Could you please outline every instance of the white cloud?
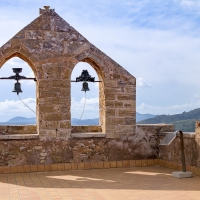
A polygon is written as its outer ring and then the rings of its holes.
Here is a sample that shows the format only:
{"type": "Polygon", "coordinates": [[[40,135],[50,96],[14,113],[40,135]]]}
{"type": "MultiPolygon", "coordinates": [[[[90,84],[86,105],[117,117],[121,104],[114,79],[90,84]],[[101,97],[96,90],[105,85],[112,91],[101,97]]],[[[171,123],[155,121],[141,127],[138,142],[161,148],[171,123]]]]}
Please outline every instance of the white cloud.
{"type": "MultiPolygon", "coordinates": [[[[35,86],[35,81],[33,80],[21,80],[20,82],[27,85],[31,85],[35,86]]],[[[35,78],[35,76],[32,70],[28,75],[25,75],[25,77],[30,78],[35,78]]]]}
{"type": "Polygon", "coordinates": [[[137,87],[143,87],[150,88],[153,86],[151,84],[147,82],[141,77],[139,78],[137,78],[137,87]]]}
{"type": "Polygon", "coordinates": [[[199,7],[200,5],[200,4],[199,0],[175,0],[175,2],[177,2],[181,4],[182,6],[191,7],[189,8],[199,7]]]}
{"type": "Polygon", "coordinates": [[[146,114],[146,113],[158,115],[167,114],[171,114],[169,115],[175,114],[179,114],[185,111],[187,112],[196,108],[199,108],[200,106],[200,101],[196,101],[198,102],[191,103],[187,103],[180,105],[164,106],[154,106],[148,105],[144,103],[143,103],[136,107],[137,112],[141,113],[142,114],[146,114]]]}
{"type": "MultiPolygon", "coordinates": [[[[21,101],[21,100],[16,101],[12,100],[5,100],[4,102],[0,102],[0,122],[8,121],[10,119],[17,116],[28,117],[35,117],[35,113],[34,113],[25,106],[24,105],[21,101]]],[[[36,109],[36,103],[35,99],[31,98],[26,98],[28,99],[22,99],[23,102],[33,110],[35,111],[36,109]]]]}
{"type": "Polygon", "coordinates": [[[79,101],[74,100],[76,99],[72,99],[71,106],[72,119],[73,118],[77,118],[79,119],[84,108],[84,104],[85,104],[85,108],[84,113],[82,119],[87,119],[98,118],[99,116],[99,98],[91,98],[87,99],[86,97],[86,104],[85,102],[85,98],[83,98],[79,101]]]}

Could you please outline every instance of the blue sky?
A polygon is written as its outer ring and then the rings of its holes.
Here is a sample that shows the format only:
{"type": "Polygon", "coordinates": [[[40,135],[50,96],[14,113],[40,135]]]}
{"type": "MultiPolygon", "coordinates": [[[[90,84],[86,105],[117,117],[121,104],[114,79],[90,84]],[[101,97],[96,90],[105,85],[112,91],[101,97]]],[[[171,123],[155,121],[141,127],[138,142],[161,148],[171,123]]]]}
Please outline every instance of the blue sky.
{"type": "MultiPolygon", "coordinates": [[[[33,20],[39,16],[39,9],[44,5],[48,5],[55,9],[57,13],[96,46],[126,69],[137,78],[137,111],[141,113],[162,114],[173,114],[180,113],[200,107],[200,86],[199,82],[200,68],[200,1],[194,0],[142,0],[138,1],[134,0],[98,0],[94,1],[88,0],[81,1],[73,0],[64,1],[59,0],[49,3],[49,1],[39,0],[32,1],[28,0],[8,1],[0,1],[0,46],[5,43],[19,31],[33,20]]],[[[3,83],[1,80],[0,85],[1,96],[0,94],[0,121],[5,121],[20,112],[21,115],[28,117],[34,116],[34,113],[27,111],[12,92],[13,87],[13,83],[3,83]]],[[[83,118],[98,117],[98,89],[97,85],[91,85],[91,92],[88,92],[87,101],[87,108],[83,118]]],[[[75,92],[72,94],[72,116],[78,118],[83,106],[84,98],[82,93],[78,94],[75,92]]],[[[34,85],[26,82],[21,84],[24,89],[22,97],[29,105],[34,107],[35,91],[34,85]]],[[[0,77],[13,74],[11,69],[13,65],[18,66],[26,66],[20,61],[15,59],[7,62],[0,70],[0,77]]],[[[86,67],[79,65],[73,76],[79,75],[82,69],[86,67]]],[[[27,66],[27,71],[24,67],[24,75],[32,75],[27,66]]],[[[82,86],[73,86],[76,92],[82,86]]]]}

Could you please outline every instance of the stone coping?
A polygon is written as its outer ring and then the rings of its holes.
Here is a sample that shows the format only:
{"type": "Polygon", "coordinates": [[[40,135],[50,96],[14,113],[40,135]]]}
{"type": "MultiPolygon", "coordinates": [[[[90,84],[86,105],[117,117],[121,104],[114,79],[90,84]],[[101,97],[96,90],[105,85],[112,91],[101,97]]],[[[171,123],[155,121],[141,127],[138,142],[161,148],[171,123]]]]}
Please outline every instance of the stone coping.
{"type": "Polygon", "coordinates": [[[150,127],[148,126],[153,127],[151,126],[156,127],[170,126],[175,126],[172,124],[167,124],[163,123],[155,124],[137,124],[136,122],[136,126],[140,127],[138,126],[150,127]]]}
{"type": "Polygon", "coordinates": [[[76,126],[72,126],[71,132],[74,133],[84,133],[88,132],[86,133],[91,132],[102,132],[102,127],[99,125],[79,125],[81,126],[74,125],[76,126]]]}
{"type": "Polygon", "coordinates": [[[107,161],[91,162],[71,163],[48,164],[44,165],[45,164],[35,165],[13,166],[0,166],[0,174],[17,173],[39,172],[59,171],[76,170],[80,170],[99,169],[120,168],[136,167],[147,166],[151,166],[158,165],[159,163],[159,159],[151,159],[147,160],[132,160],[112,161],[107,161]]]}
{"type": "Polygon", "coordinates": [[[14,135],[8,134],[10,135],[0,135],[0,140],[14,140],[29,139],[38,139],[39,138],[39,134],[12,134],[14,135]]]}
{"type": "Polygon", "coordinates": [[[84,133],[80,132],[82,133],[71,133],[71,138],[95,138],[93,137],[98,138],[105,138],[106,137],[106,133],[100,132],[90,132],[84,133]]]}
{"type": "MultiPolygon", "coordinates": [[[[46,165],[42,164],[38,165],[34,165],[14,166],[0,166],[0,174],[19,173],[40,172],[58,171],[79,170],[101,169],[118,168],[140,167],[145,167],[159,165],[159,166],[168,168],[180,171],[182,170],[182,165],[178,163],[176,163],[161,159],[146,159],[144,160],[132,160],[112,161],[107,161],[91,162],[71,163],[46,164],[46,165]]],[[[200,168],[194,166],[186,165],[186,170],[191,172],[196,175],[200,176],[200,168]]]]}
{"type": "MultiPolygon", "coordinates": [[[[159,161],[159,165],[162,167],[164,167],[172,169],[179,171],[182,171],[182,164],[171,162],[167,160],[162,159],[158,159],[159,161]]],[[[194,174],[200,176],[200,168],[195,166],[187,165],[186,166],[186,171],[192,172],[194,174]]]]}
{"type": "MultiPolygon", "coordinates": [[[[194,138],[195,136],[195,132],[183,132],[183,137],[186,138],[194,138]]],[[[170,133],[175,133],[173,132],[159,132],[159,134],[157,135],[161,136],[165,136],[170,133]]],[[[177,136],[179,137],[180,135],[178,132],[177,136]]]]}

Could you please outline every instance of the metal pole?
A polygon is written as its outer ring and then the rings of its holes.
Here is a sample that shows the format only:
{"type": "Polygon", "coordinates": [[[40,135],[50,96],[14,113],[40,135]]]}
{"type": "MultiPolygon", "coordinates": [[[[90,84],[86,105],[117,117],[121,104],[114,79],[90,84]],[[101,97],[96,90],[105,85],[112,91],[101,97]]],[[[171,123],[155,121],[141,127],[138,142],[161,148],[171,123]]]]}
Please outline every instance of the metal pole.
{"type": "Polygon", "coordinates": [[[186,168],[185,157],[184,147],[183,132],[181,131],[179,131],[180,135],[180,139],[181,151],[181,155],[182,167],[182,171],[185,172],[186,172],[186,168]]]}

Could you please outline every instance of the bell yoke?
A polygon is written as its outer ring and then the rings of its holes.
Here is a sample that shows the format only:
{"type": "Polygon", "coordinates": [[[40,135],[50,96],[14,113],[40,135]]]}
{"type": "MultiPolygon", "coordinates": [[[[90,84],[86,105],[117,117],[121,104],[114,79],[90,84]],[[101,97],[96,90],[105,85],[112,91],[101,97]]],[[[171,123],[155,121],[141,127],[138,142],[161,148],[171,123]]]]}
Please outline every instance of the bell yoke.
{"type": "MultiPolygon", "coordinates": [[[[36,78],[28,78],[24,76],[19,75],[19,73],[23,72],[22,71],[22,68],[12,68],[14,73],[15,73],[15,75],[8,77],[4,77],[0,78],[1,79],[6,79],[8,80],[13,79],[17,81],[14,86],[14,88],[12,92],[16,92],[18,94],[23,91],[21,89],[21,83],[20,85],[19,80],[32,80],[37,81],[36,78]]],[[[76,77],[76,81],[70,81],[73,82],[83,82],[83,86],[81,91],[90,91],[89,86],[88,88],[88,83],[86,82],[103,82],[101,81],[95,81],[95,77],[91,77],[91,76],[87,70],[83,70],[80,76],[78,77],[76,77]]]]}
{"type": "Polygon", "coordinates": [[[101,81],[95,81],[95,77],[90,77],[92,76],[88,74],[90,73],[86,70],[83,70],[80,76],[78,77],[76,77],[76,81],[70,81],[73,82],[83,82],[83,85],[81,91],[86,91],[84,92],[89,91],[90,91],[89,87],[87,82],[103,82],[101,81]]]}
{"type": "Polygon", "coordinates": [[[1,79],[6,79],[8,80],[13,79],[17,81],[14,86],[14,88],[12,92],[16,92],[17,94],[18,95],[21,91],[22,93],[21,87],[21,83],[20,85],[19,80],[32,80],[37,81],[36,78],[28,78],[24,76],[19,75],[19,73],[23,72],[22,71],[22,68],[12,68],[14,73],[15,73],[15,75],[8,77],[4,77],[0,78],[1,79]]]}

